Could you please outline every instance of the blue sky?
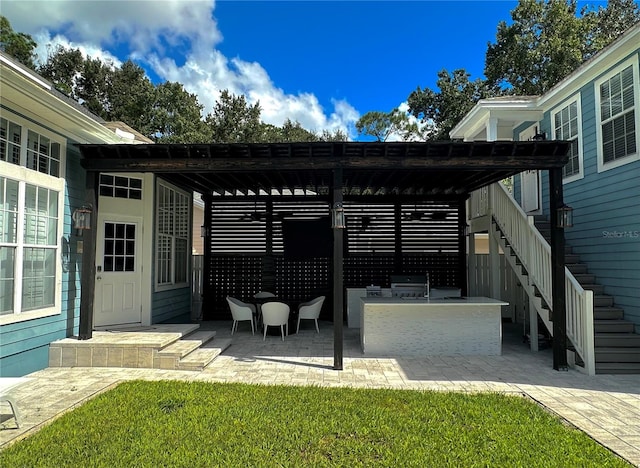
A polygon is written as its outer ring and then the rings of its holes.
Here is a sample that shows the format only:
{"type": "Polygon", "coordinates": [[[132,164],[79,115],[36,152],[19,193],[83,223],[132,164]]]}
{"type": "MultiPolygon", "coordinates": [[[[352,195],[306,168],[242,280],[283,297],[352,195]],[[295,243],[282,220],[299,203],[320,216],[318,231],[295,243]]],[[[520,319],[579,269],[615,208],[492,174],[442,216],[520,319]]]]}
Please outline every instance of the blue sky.
{"type": "Polygon", "coordinates": [[[506,0],[494,1],[281,1],[147,0],[132,1],[110,0],[2,0],[2,14],[8,17],[14,30],[31,34],[39,44],[38,55],[46,57],[47,46],[59,44],[80,48],[87,55],[108,59],[118,63],[131,58],[143,67],[154,81],[180,81],[210,111],[223,88],[246,96],[250,102],[260,101],[263,120],[278,125],[286,119],[297,120],[310,130],[348,130],[354,136],[353,125],[359,116],[371,110],[389,111],[402,104],[417,86],[434,88],[438,70],[464,68],[475,78],[482,76],[487,42],[494,41],[499,20],[508,21],[517,1],[506,0]]]}

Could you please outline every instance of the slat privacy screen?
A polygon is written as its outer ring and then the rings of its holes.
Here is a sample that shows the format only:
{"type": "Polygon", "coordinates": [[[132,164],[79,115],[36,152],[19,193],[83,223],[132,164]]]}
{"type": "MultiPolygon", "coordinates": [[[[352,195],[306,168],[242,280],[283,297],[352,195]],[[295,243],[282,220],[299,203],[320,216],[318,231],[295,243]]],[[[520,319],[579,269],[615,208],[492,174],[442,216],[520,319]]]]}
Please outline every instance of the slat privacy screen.
{"type": "MultiPolygon", "coordinates": [[[[256,292],[263,290],[272,292],[293,306],[319,295],[332,296],[332,231],[329,224],[329,204],[318,200],[244,199],[215,199],[210,208],[208,244],[209,256],[208,275],[205,279],[204,319],[226,319],[231,316],[224,298],[229,295],[249,302],[256,292]]],[[[389,287],[391,274],[429,274],[432,286],[457,286],[461,264],[459,252],[459,207],[462,202],[368,203],[344,201],[346,223],[343,279],[345,288],[366,286],[372,284],[389,287]]],[[[332,319],[331,301],[326,301],[321,315],[323,319],[332,319]]]]}

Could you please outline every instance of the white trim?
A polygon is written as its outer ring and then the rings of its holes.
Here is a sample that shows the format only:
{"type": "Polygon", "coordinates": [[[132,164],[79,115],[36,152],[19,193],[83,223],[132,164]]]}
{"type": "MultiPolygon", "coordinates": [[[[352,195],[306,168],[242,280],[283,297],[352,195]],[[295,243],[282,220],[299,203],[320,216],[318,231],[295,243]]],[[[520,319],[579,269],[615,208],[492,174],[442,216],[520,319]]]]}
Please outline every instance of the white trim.
{"type": "MultiPolygon", "coordinates": [[[[193,198],[190,193],[180,188],[161,178],[157,178],[156,181],[154,195],[154,212],[156,216],[154,220],[154,277],[153,286],[155,292],[186,288],[190,287],[190,276],[189,272],[192,247],[192,214],[193,198]],[[186,278],[186,282],[175,283],[175,253],[175,243],[172,247],[172,262],[174,266],[171,272],[172,279],[172,283],[164,284],[158,284],[159,261],[158,250],[159,244],[158,239],[160,235],[158,225],[158,198],[159,188],[161,185],[168,189],[181,194],[187,197],[188,221],[187,226],[188,232],[186,238],[187,242],[186,255],[187,253],[186,278]]],[[[176,236],[172,234],[172,238],[175,240],[176,236]]]]}
{"type": "Polygon", "coordinates": [[[18,181],[18,198],[19,202],[17,223],[17,230],[20,234],[24,232],[25,192],[27,184],[57,192],[58,205],[57,218],[57,235],[55,247],[49,246],[44,247],[54,250],[55,266],[55,281],[54,302],[52,306],[45,307],[34,310],[22,311],[23,250],[26,246],[21,238],[17,239],[14,268],[20,268],[21,275],[14,275],[14,286],[13,313],[0,316],[0,325],[15,323],[42,317],[60,315],[62,306],[62,260],[61,256],[64,219],[65,184],[63,179],[53,177],[30,170],[13,164],[0,161],[0,176],[13,180],[18,181]]]}
{"type": "Polygon", "coordinates": [[[555,115],[557,114],[575,102],[577,107],[577,123],[578,127],[577,132],[578,154],[579,172],[567,177],[563,177],[563,184],[570,183],[584,178],[584,159],[583,142],[582,119],[583,119],[581,103],[581,93],[577,92],[549,111],[551,132],[552,139],[556,140],[555,115]]]}
{"type": "Polygon", "coordinates": [[[597,153],[597,172],[600,173],[640,160],[640,84],[638,60],[637,54],[627,60],[615,66],[593,83],[595,99],[595,117],[597,153]],[[602,119],[601,114],[600,85],[631,65],[632,67],[634,94],[634,106],[633,110],[635,118],[636,152],[610,162],[605,163],[603,159],[602,138],[602,119]]]}

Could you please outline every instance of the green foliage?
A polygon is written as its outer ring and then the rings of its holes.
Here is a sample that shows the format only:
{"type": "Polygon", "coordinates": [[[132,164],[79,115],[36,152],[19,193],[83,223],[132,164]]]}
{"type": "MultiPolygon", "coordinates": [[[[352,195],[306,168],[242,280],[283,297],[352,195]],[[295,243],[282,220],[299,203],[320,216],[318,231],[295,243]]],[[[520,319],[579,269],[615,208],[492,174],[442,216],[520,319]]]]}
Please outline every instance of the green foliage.
{"type": "Polygon", "coordinates": [[[420,118],[430,126],[429,139],[434,140],[448,140],[450,131],[471,109],[479,99],[495,96],[499,93],[497,88],[489,85],[487,81],[479,79],[470,81],[470,74],[463,69],[456,69],[451,73],[444,69],[438,72],[438,79],[436,83],[438,91],[427,88],[422,89],[419,87],[408,96],[409,111],[415,116],[420,118]]]}
{"type": "Polygon", "coordinates": [[[363,115],[355,124],[356,129],[360,134],[372,137],[381,142],[387,141],[389,137],[393,135],[404,141],[409,141],[424,140],[425,136],[416,122],[411,120],[408,114],[397,108],[388,113],[377,111],[369,112],[363,115]]]}
{"type": "Polygon", "coordinates": [[[490,466],[623,467],[628,465],[580,431],[565,425],[535,404],[521,397],[492,394],[468,394],[403,390],[267,386],[194,382],[149,382],[135,381],[122,384],[79,407],[38,432],[0,452],[0,466],[56,467],[63,466],[127,467],[294,466],[405,467],[446,466],[481,467],[490,466]]]}
{"type": "Polygon", "coordinates": [[[0,50],[10,55],[24,65],[35,70],[35,49],[37,44],[30,35],[22,33],[18,33],[13,30],[9,21],[6,17],[0,15],[0,50]]]}
{"type": "Polygon", "coordinates": [[[166,82],[157,86],[155,92],[155,98],[151,113],[151,133],[158,143],[208,143],[209,141],[206,135],[206,127],[202,119],[203,106],[199,103],[196,95],[187,92],[179,82],[166,82]]]}
{"type": "Polygon", "coordinates": [[[640,15],[637,4],[631,0],[610,0],[605,8],[601,7],[597,10],[583,9],[579,14],[576,0],[521,0],[511,13],[512,23],[508,25],[503,21],[498,24],[496,43],[488,45],[485,66],[485,75],[488,81],[507,89],[513,94],[535,95],[544,93],[577,68],[580,64],[614,40],[627,29],[640,20],[640,15]]]}

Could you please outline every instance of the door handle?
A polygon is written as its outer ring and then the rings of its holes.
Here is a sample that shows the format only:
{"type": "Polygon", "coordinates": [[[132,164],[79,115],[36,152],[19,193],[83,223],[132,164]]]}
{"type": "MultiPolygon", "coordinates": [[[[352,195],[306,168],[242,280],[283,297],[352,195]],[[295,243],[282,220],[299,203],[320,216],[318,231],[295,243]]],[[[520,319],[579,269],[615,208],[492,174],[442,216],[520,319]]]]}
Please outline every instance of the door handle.
{"type": "Polygon", "coordinates": [[[102,277],[101,276],[97,276],[97,278],[96,278],[98,281],[102,279],[102,277]]]}

